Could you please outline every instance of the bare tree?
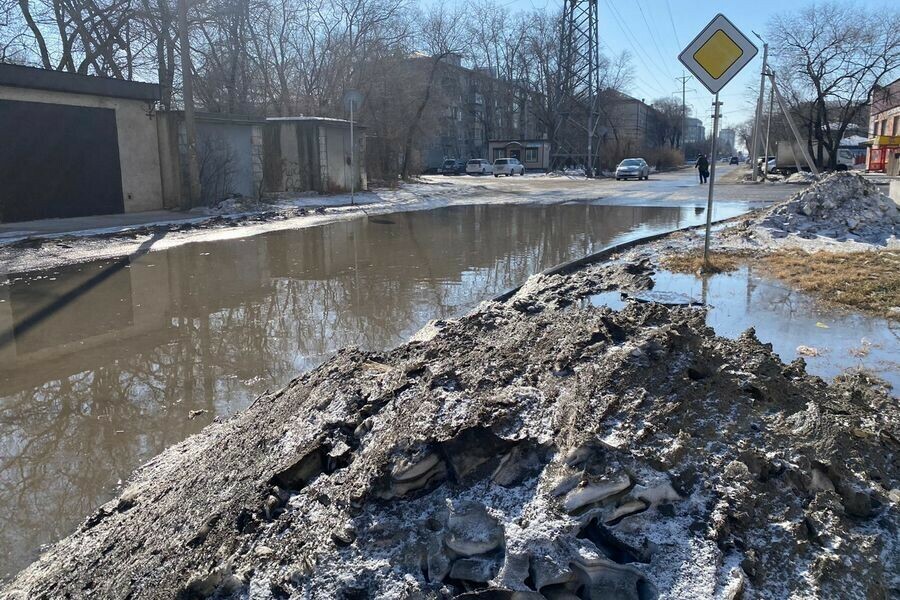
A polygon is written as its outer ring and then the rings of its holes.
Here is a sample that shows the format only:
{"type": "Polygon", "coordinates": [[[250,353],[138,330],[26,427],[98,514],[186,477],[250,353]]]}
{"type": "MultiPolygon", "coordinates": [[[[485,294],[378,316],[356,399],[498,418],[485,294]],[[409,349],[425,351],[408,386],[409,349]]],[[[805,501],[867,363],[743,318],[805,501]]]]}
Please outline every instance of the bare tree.
{"type": "Polygon", "coordinates": [[[423,17],[420,35],[421,48],[431,57],[431,63],[422,97],[409,124],[405,140],[401,171],[401,176],[404,180],[409,178],[413,141],[431,96],[436,73],[441,62],[454,53],[459,53],[463,47],[464,35],[462,24],[462,13],[460,9],[452,10],[442,4],[434,5],[423,17]]]}
{"type": "Polygon", "coordinates": [[[853,5],[830,2],[810,5],[793,14],[775,16],[769,24],[769,36],[777,79],[787,91],[793,109],[805,115],[810,134],[809,145],[812,151],[812,140],[819,141],[819,160],[821,165],[823,147],[829,151],[831,169],[836,167],[837,149],[848,128],[857,121],[864,110],[871,90],[896,73],[900,66],[900,29],[895,25],[900,19],[900,10],[887,8],[874,12],[861,11],[853,5]]]}

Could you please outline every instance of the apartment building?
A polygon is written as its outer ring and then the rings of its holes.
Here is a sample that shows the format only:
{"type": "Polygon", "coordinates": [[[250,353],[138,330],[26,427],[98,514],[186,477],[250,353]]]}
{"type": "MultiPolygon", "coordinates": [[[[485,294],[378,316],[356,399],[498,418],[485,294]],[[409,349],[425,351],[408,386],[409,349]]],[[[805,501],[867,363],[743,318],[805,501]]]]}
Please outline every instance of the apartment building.
{"type": "MultiPolygon", "coordinates": [[[[462,66],[460,55],[451,55],[438,64],[430,99],[430,111],[435,117],[419,142],[422,166],[426,171],[438,168],[447,157],[465,160],[472,158],[489,158],[489,141],[516,141],[542,139],[546,136],[546,128],[536,115],[536,95],[519,84],[501,79],[490,69],[470,69],[462,66]]],[[[432,57],[418,55],[410,58],[410,66],[425,79],[433,65],[432,57]]]]}

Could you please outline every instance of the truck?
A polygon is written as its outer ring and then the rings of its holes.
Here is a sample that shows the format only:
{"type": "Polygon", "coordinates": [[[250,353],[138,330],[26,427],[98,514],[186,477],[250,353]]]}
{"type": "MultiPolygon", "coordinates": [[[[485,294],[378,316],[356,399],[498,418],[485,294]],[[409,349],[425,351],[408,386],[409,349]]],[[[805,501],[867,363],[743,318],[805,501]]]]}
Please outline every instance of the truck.
{"type": "MultiPolygon", "coordinates": [[[[810,171],[796,142],[785,140],[776,143],[776,149],[775,166],[772,172],[788,175],[796,172],[798,163],[803,171],[810,171]]],[[[866,149],[856,146],[839,146],[838,151],[836,170],[840,171],[865,168],[866,149]]],[[[823,165],[818,165],[821,170],[828,169],[830,154],[828,148],[823,145],[822,150],[823,165]]],[[[813,142],[811,156],[814,162],[818,155],[818,142],[813,142]]]]}

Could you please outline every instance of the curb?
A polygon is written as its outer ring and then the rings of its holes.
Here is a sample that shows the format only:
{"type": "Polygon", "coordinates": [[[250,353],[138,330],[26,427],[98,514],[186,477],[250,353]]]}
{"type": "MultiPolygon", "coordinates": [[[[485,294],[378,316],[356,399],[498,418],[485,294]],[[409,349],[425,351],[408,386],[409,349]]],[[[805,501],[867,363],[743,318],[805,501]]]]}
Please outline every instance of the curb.
{"type": "MultiPolygon", "coordinates": [[[[572,273],[585,266],[603,261],[612,255],[640,245],[656,241],[677,233],[705,228],[705,223],[697,225],[690,226],[638,238],[610,246],[581,258],[571,260],[539,272],[538,274],[547,276],[572,273]]],[[[521,284],[488,300],[495,302],[506,302],[520,290],[524,284],[521,284]]],[[[712,221],[711,225],[717,225],[746,217],[749,213],[712,221]]]]}

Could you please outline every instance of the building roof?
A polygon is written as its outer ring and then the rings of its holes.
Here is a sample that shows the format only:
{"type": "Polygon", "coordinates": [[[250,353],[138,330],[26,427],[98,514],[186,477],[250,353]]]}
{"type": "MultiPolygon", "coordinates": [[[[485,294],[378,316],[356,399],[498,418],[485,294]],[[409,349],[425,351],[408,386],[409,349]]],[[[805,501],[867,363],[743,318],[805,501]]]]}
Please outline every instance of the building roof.
{"type": "Polygon", "coordinates": [[[550,143],[550,141],[545,139],[490,139],[487,143],[502,144],[517,144],[521,145],[526,144],[531,144],[550,143]]]}
{"type": "Polygon", "coordinates": [[[160,85],[153,83],[146,83],[64,72],[11,64],[0,64],[0,86],[4,86],[62,92],[147,101],[158,101],[160,97],[160,85]]]}
{"type": "MultiPolygon", "coordinates": [[[[267,117],[265,121],[271,121],[276,122],[280,121],[285,122],[321,122],[319,123],[350,127],[350,121],[345,119],[332,118],[328,117],[306,116],[291,116],[289,117],[267,117]]],[[[365,126],[361,125],[356,121],[354,121],[354,127],[359,128],[365,128],[365,126]]]]}

